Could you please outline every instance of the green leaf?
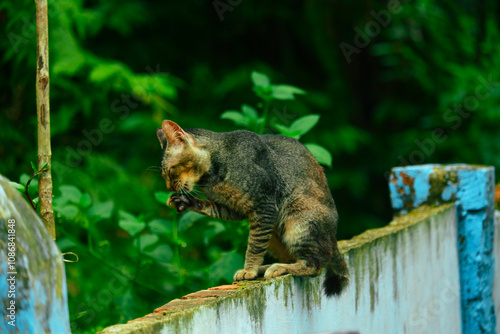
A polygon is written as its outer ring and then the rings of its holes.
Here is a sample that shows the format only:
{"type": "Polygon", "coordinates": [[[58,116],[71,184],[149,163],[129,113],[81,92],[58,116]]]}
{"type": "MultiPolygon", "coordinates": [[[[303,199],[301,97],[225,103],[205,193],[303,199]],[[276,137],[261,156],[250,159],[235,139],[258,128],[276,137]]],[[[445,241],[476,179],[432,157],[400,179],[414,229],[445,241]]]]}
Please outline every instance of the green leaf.
{"type": "Polygon", "coordinates": [[[249,125],[249,121],[247,117],[239,111],[235,111],[229,110],[230,111],[225,111],[220,117],[221,119],[225,119],[232,120],[235,124],[247,127],[249,125]]]}
{"type": "Polygon", "coordinates": [[[256,110],[252,107],[248,105],[244,104],[242,104],[241,110],[244,115],[246,115],[247,119],[256,120],[258,119],[258,114],[256,110]]]}
{"type": "Polygon", "coordinates": [[[69,220],[73,220],[78,214],[79,213],[79,209],[74,205],[73,205],[69,204],[71,205],[66,205],[59,207],[54,207],[54,211],[55,211],[65,218],[69,220]]]}
{"type": "Polygon", "coordinates": [[[72,185],[63,185],[59,187],[59,191],[61,192],[61,196],[76,204],[80,203],[80,202],[82,195],[81,191],[76,187],[72,185]]]}
{"type": "Polygon", "coordinates": [[[273,85],[272,88],[272,95],[275,99],[280,100],[294,100],[295,98],[295,94],[303,95],[307,93],[303,90],[294,86],[288,85],[273,85]]]}
{"type": "Polygon", "coordinates": [[[278,123],[276,123],[275,122],[274,127],[279,130],[281,134],[290,137],[295,138],[300,135],[300,131],[298,130],[292,130],[291,127],[288,127],[278,123]]]}
{"type": "Polygon", "coordinates": [[[88,215],[93,216],[99,217],[99,221],[101,219],[106,219],[110,218],[114,207],[114,204],[112,200],[100,203],[96,203],[92,205],[88,212],[88,215]]]}
{"type": "Polygon", "coordinates": [[[29,175],[25,173],[23,173],[20,177],[20,184],[26,186],[28,182],[30,182],[29,187],[30,190],[33,191],[37,191],[38,189],[38,178],[35,177],[37,176],[32,177],[29,175]]]}
{"type": "Polygon", "coordinates": [[[123,77],[127,77],[131,75],[130,71],[125,65],[118,63],[105,63],[103,64],[97,64],[92,70],[89,75],[89,79],[91,82],[100,83],[110,79],[116,76],[123,77]]]}
{"type": "Polygon", "coordinates": [[[299,139],[300,137],[308,132],[318,123],[320,116],[316,114],[312,114],[310,115],[304,116],[294,121],[290,127],[291,132],[296,133],[294,132],[298,132],[299,133],[294,136],[294,138],[299,139]]]}
{"type": "Polygon", "coordinates": [[[61,207],[66,205],[70,202],[69,201],[68,199],[61,196],[56,196],[53,200],[53,206],[56,207],[61,207]]]}
{"type": "Polygon", "coordinates": [[[16,189],[22,192],[26,191],[25,190],[25,186],[24,186],[21,184],[14,182],[10,182],[10,185],[16,189]]]}
{"type": "Polygon", "coordinates": [[[82,208],[86,208],[90,207],[90,206],[92,202],[91,196],[88,194],[86,193],[82,195],[80,199],[80,203],[79,203],[82,208]]]}
{"type": "Polygon", "coordinates": [[[120,210],[119,213],[119,224],[118,222],[119,227],[125,230],[129,235],[133,237],[137,235],[139,233],[145,228],[146,224],[138,219],[138,218],[127,212],[120,210]]]}
{"type": "Polygon", "coordinates": [[[234,273],[237,270],[242,268],[244,263],[243,257],[235,251],[223,253],[215,263],[213,263],[209,270],[209,278],[216,284],[219,280],[223,279],[228,282],[232,282],[234,273]]]}
{"type": "Polygon", "coordinates": [[[270,86],[270,81],[267,75],[264,74],[256,71],[253,71],[251,74],[251,78],[254,85],[260,87],[266,87],[270,86]]]}
{"type": "Polygon", "coordinates": [[[307,148],[320,164],[325,165],[329,167],[332,167],[332,161],[333,159],[331,154],[328,150],[321,146],[313,143],[306,143],[308,144],[304,144],[307,148]]]}
{"type": "Polygon", "coordinates": [[[164,244],[156,247],[154,250],[150,251],[145,251],[146,255],[147,254],[158,262],[163,262],[163,263],[167,262],[171,262],[171,261],[173,257],[173,252],[170,246],[164,244]]]}
{"type": "Polygon", "coordinates": [[[171,235],[172,233],[172,224],[171,222],[164,219],[154,219],[148,223],[149,229],[152,233],[157,234],[162,234],[171,235]]]}
{"type": "Polygon", "coordinates": [[[37,172],[38,170],[36,164],[33,162],[31,162],[31,166],[34,172],[37,172]]]}
{"type": "Polygon", "coordinates": [[[146,233],[148,234],[143,234],[134,240],[133,245],[138,248],[140,244],[140,251],[145,251],[146,248],[150,247],[149,249],[153,249],[150,246],[152,246],[158,242],[159,238],[158,236],[150,233],[146,233]]]}
{"type": "Polygon", "coordinates": [[[194,223],[206,217],[206,216],[203,215],[199,213],[197,213],[193,211],[188,211],[183,214],[179,220],[178,227],[179,232],[185,231],[186,230],[191,227],[194,223]]]}
{"type": "MultiPolygon", "coordinates": [[[[30,179],[30,175],[29,175],[25,173],[23,173],[20,177],[20,183],[24,185],[28,184],[27,183],[30,179]]],[[[30,185],[31,185],[34,183],[32,182],[30,185]]]]}
{"type": "Polygon", "coordinates": [[[170,197],[174,192],[168,192],[158,191],[160,192],[155,192],[154,195],[155,199],[160,203],[164,205],[167,205],[167,202],[170,197]]]}

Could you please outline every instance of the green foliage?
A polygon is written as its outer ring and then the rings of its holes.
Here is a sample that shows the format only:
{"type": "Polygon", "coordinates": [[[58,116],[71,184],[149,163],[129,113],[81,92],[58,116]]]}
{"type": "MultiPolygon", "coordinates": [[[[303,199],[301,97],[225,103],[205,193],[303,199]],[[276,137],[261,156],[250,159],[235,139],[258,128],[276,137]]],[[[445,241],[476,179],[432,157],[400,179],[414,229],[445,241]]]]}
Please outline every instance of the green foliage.
{"type": "MultiPolygon", "coordinates": [[[[98,271],[109,280],[120,282],[120,288],[134,299],[140,294],[161,302],[166,298],[189,292],[192,285],[201,287],[230,281],[235,270],[243,265],[244,239],[248,232],[246,224],[239,222],[237,224],[220,221],[192,212],[186,212],[178,217],[174,209],[167,208],[168,218],[154,218],[149,215],[135,215],[117,208],[112,200],[99,203],[94,201],[89,194],[72,185],[61,185],[55,193],[54,204],[60,235],[57,242],[63,252],[72,251],[79,255],[80,259],[77,265],[82,274],[96,267],[96,261],[103,268],[98,271]],[[185,255],[193,252],[200,255],[196,259],[185,255]],[[158,277],[147,274],[153,271],[158,277]]],[[[92,311],[78,313],[72,320],[72,329],[77,330],[90,326],[95,315],[92,304],[88,306],[92,311]]],[[[115,294],[105,306],[127,313],[133,310],[123,310],[127,305],[122,304],[123,294],[115,294]]],[[[165,202],[172,193],[156,192],[153,197],[166,208],[165,202]]],[[[68,266],[69,274],[68,283],[71,288],[79,276],[73,276],[76,268],[68,266]]],[[[117,316],[119,313],[111,313],[107,316],[117,316]]],[[[79,287],[86,286],[82,282],[78,282],[79,287]]],[[[87,299],[79,303],[90,303],[87,299]]],[[[92,291],[96,288],[86,287],[92,291]]]]}
{"type": "MultiPolygon", "coordinates": [[[[256,71],[251,72],[251,79],[253,83],[253,90],[257,96],[263,100],[262,104],[263,108],[262,116],[259,115],[256,109],[246,104],[242,104],[241,111],[229,110],[222,113],[220,118],[231,120],[237,125],[242,126],[250,130],[260,134],[268,132],[274,133],[278,132],[283,135],[297,139],[309,132],[319,121],[321,115],[313,114],[300,117],[288,126],[275,120],[270,126],[268,123],[270,105],[273,100],[295,100],[295,94],[307,94],[303,89],[288,85],[272,85],[270,80],[267,75],[256,71]]],[[[310,143],[304,144],[320,163],[332,168],[332,156],[327,149],[318,144],[310,143]]]]}
{"type": "MultiPolygon", "coordinates": [[[[70,1],[56,0],[48,2],[49,14],[52,168],[58,245],[63,252],[76,252],[81,261],[65,264],[73,333],[95,333],[105,326],[143,316],[156,307],[192,291],[231,281],[234,271],[242,266],[248,231],[246,222],[225,222],[189,213],[179,215],[165,205],[169,195],[158,172],[161,152],[154,132],[163,119],[172,119],[184,127],[199,127],[221,132],[243,128],[264,134],[282,134],[300,139],[321,164],[330,167],[325,171],[340,214],[339,239],[348,238],[365,230],[386,224],[392,218],[386,180],[391,166],[426,163],[479,163],[500,166],[499,98],[500,94],[500,4],[493,2],[457,2],[429,0],[402,3],[401,10],[347,62],[339,46],[343,42],[355,45],[356,27],[363,31],[368,22],[374,22],[370,11],[388,10],[386,2],[365,3],[362,11],[358,2],[287,1],[255,6],[246,1],[226,14],[222,23],[205,2],[116,1],[70,1]],[[434,130],[443,130],[443,140],[435,141],[434,130]]],[[[0,69],[2,76],[0,83],[0,173],[17,182],[14,187],[36,199],[38,181],[29,163],[37,153],[35,98],[36,53],[35,10],[32,0],[0,1],[0,69]]]]}
{"type": "Polygon", "coordinates": [[[33,173],[30,177],[26,174],[22,174],[20,178],[21,183],[13,182],[9,182],[13,187],[21,192],[36,211],[39,200],[39,197],[34,195],[29,194],[38,194],[38,182],[35,178],[36,176],[47,169],[47,163],[43,164],[39,170],[36,165],[31,161],[31,165],[33,173]]]}

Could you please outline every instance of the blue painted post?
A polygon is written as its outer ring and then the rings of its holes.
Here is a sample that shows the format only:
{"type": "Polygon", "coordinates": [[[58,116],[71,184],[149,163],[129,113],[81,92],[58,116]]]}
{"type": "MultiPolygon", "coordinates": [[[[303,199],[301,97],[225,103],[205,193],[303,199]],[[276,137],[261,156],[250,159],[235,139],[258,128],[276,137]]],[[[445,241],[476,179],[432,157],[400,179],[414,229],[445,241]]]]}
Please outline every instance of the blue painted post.
{"type": "Polygon", "coordinates": [[[0,175],[0,327],[0,333],[49,333],[60,334],[71,333],[69,318],[67,290],[64,264],[61,252],[36,213],[23,197],[18,190],[14,189],[7,179],[0,175]]]}
{"type": "Polygon", "coordinates": [[[392,205],[397,214],[405,214],[410,210],[421,205],[438,205],[446,202],[455,201],[457,209],[458,225],[458,244],[460,272],[462,320],[462,334],[495,333],[496,321],[493,298],[494,264],[493,244],[494,236],[494,167],[485,166],[461,165],[424,165],[393,168],[389,182],[392,205]]]}

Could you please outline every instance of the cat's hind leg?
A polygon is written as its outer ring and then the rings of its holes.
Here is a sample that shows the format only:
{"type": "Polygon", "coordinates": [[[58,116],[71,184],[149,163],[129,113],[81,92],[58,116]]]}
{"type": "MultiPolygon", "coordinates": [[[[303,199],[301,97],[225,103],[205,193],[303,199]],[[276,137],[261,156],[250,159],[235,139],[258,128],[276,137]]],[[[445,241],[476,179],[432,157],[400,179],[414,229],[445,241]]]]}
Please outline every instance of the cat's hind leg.
{"type": "MultiPolygon", "coordinates": [[[[268,252],[281,263],[293,263],[297,260],[290,254],[277,235],[276,231],[274,231],[268,245],[268,252]]],[[[258,273],[259,277],[265,276],[264,275],[268,268],[269,268],[274,264],[263,265],[259,266],[258,273]]]]}
{"type": "Polygon", "coordinates": [[[314,276],[319,274],[320,270],[319,266],[317,266],[310,264],[305,260],[297,260],[297,262],[289,264],[283,263],[276,263],[272,265],[265,271],[264,278],[267,279],[287,274],[291,274],[297,276],[314,276]]]}
{"type": "Polygon", "coordinates": [[[287,274],[292,274],[298,276],[313,276],[319,274],[324,257],[331,258],[331,243],[330,236],[333,232],[323,226],[328,224],[328,208],[316,204],[308,199],[301,198],[294,203],[295,210],[290,210],[283,219],[281,243],[284,249],[283,253],[287,254],[293,261],[280,261],[286,263],[276,263],[269,267],[264,274],[265,279],[287,274]]]}

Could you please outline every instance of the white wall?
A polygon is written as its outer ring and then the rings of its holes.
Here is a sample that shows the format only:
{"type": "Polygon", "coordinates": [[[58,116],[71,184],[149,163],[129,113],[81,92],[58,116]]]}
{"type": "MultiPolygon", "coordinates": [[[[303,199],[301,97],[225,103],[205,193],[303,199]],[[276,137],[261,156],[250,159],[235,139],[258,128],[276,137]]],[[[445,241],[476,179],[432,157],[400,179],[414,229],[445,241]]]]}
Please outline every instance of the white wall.
{"type": "Polygon", "coordinates": [[[265,282],[224,297],[219,298],[209,305],[182,314],[168,315],[150,322],[139,322],[107,328],[103,333],[127,333],[154,327],[155,332],[168,333],[225,333],[229,334],[244,333],[328,333],[346,331],[358,331],[362,333],[406,334],[415,333],[461,333],[460,296],[457,244],[456,210],[453,205],[447,205],[411,214],[382,229],[368,231],[352,240],[341,242],[347,258],[351,275],[351,284],[339,299],[327,298],[321,292],[322,277],[310,278],[295,278],[288,276],[265,282]]]}
{"type": "Polygon", "coordinates": [[[331,299],[321,296],[316,304],[313,296],[316,284],[310,284],[310,292],[305,289],[300,278],[293,279],[292,291],[287,291],[285,283],[280,286],[268,286],[266,290],[265,310],[262,319],[253,319],[244,305],[226,307],[217,317],[216,310],[208,310],[195,317],[195,327],[202,326],[205,333],[252,333],[261,331],[265,333],[312,333],[357,330],[361,333],[461,333],[458,261],[455,208],[451,208],[405,230],[378,239],[350,251],[348,260],[351,273],[351,283],[349,289],[338,299],[331,299]],[[282,305],[289,296],[288,305],[282,305]],[[213,318],[220,320],[214,323],[213,318]]]}

